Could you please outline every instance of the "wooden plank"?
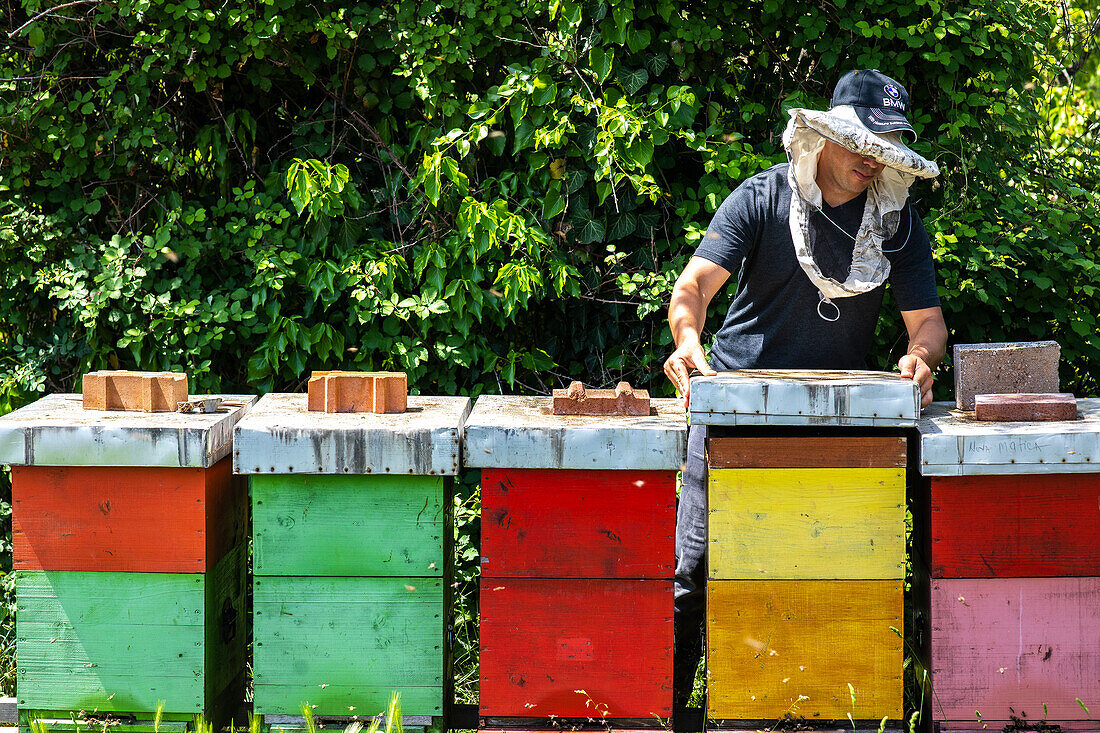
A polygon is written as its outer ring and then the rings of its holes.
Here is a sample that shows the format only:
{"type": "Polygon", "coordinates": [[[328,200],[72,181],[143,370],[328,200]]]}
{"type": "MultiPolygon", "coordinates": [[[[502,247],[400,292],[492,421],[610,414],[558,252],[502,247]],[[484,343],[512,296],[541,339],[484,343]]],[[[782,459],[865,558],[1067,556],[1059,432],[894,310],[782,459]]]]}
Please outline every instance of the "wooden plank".
{"type": "Polygon", "coordinates": [[[204,641],[205,708],[207,721],[214,725],[214,730],[221,730],[231,719],[244,696],[246,667],[248,660],[248,645],[252,642],[251,617],[248,601],[247,543],[243,542],[227,553],[206,577],[205,587],[206,619],[204,641]]]}
{"type": "Polygon", "coordinates": [[[442,576],[444,564],[444,534],[451,531],[444,518],[444,478],[424,476],[304,475],[256,475],[252,477],[254,552],[254,572],[258,575],[357,576],[442,576]]]}
{"type": "Polygon", "coordinates": [[[530,397],[483,395],[478,400],[466,423],[463,457],[467,468],[528,468],[598,470],[678,470],[685,461],[687,429],[682,399],[651,399],[651,414],[647,416],[572,416],[552,415],[551,397],[530,397]]]}
{"type": "MultiPolygon", "coordinates": [[[[295,706],[289,700],[299,700],[314,707],[314,715],[361,715],[370,716],[385,712],[388,708],[389,699],[397,683],[392,685],[380,680],[351,684],[316,684],[308,688],[301,684],[263,684],[263,698],[256,698],[255,709],[262,705],[266,709],[293,710],[295,706]]],[[[421,686],[400,683],[400,702],[403,713],[406,709],[433,711],[436,716],[441,715],[441,691],[439,685],[421,686]]],[[[272,725],[271,733],[280,730],[299,730],[295,725],[272,725]]],[[[336,728],[342,732],[346,726],[342,724],[336,728]]],[[[301,712],[301,704],[296,708],[301,712]]],[[[256,687],[257,694],[262,690],[256,687]]]]}
{"type": "MultiPolygon", "coordinates": [[[[35,721],[45,725],[47,730],[53,733],[89,733],[89,731],[104,730],[104,720],[99,718],[91,711],[53,711],[27,710],[20,713],[20,727],[11,729],[6,733],[31,733],[30,722],[35,721]]],[[[111,731],[119,733],[186,733],[193,721],[173,720],[162,714],[159,724],[153,714],[146,719],[126,717],[116,717],[106,725],[111,731]]]]}
{"type": "Polygon", "coordinates": [[[246,413],[257,398],[249,395],[190,395],[194,399],[217,397],[224,400],[222,408],[216,413],[146,413],[83,410],[81,396],[73,394],[52,394],[0,418],[0,464],[58,466],[130,466],[209,467],[231,452],[234,424],[246,413]]]}
{"type": "Polygon", "coordinates": [[[709,473],[709,577],[713,579],[896,579],[904,577],[905,470],[894,468],[826,468],[794,469],[712,469],[709,473]]]}
{"type": "Polygon", "coordinates": [[[154,711],[162,700],[167,713],[196,713],[203,710],[204,578],[196,574],[20,571],[17,576],[17,619],[18,698],[20,707],[57,710],[154,711]]]}
{"type": "Polygon", "coordinates": [[[916,383],[892,373],[861,371],[755,369],[722,372],[714,376],[694,377],[691,381],[690,423],[718,425],[853,425],[885,427],[907,427],[916,425],[920,412],[920,393],[916,383]]]}
{"type": "Polygon", "coordinates": [[[345,715],[350,704],[369,714],[385,708],[393,691],[401,693],[403,715],[439,715],[442,709],[444,654],[444,590],[441,578],[254,577],[254,708],[257,714],[299,714],[303,700],[316,704],[315,715],[345,715]]]}
{"type": "Polygon", "coordinates": [[[1002,725],[1012,714],[1033,720],[1080,721],[1089,717],[1076,701],[1079,697],[1095,717],[1100,698],[1100,578],[999,578],[991,579],[941,579],[932,582],[932,675],[936,693],[935,718],[942,720],[974,720],[976,710],[986,723],[1002,725]]]}
{"type": "Polygon", "coordinates": [[[931,479],[933,577],[941,578],[1100,576],[1100,474],[1065,475],[1053,474],[1018,476],[975,476],[931,479]]]}
{"type": "Polygon", "coordinates": [[[808,436],[804,437],[731,437],[709,438],[707,442],[708,466],[716,468],[904,468],[906,464],[906,439],[902,437],[876,436],[846,436],[824,437],[808,436]]]}
{"type": "Polygon", "coordinates": [[[481,493],[482,511],[481,556],[482,577],[666,578],[673,577],[676,473],[669,471],[597,471],[525,469],[486,469],[482,471],[481,493]]]}
{"type": "Polygon", "coordinates": [[[210,468],[13,466],[13,539],[15,568],[30,570],[193,573],[205,571],[219,561],[226,550],[243,540],[246,523],[245,490],[231,475],[231,461],[226,457],[210,468]]]}
{"type": "Polygon", "coordinates": [[[722,580],[707,583],[708,718],[775,720],[790,714],[808,719],[843,720],[850,714],[855,720],[899,719],[903,713],[902,661],[903,601],[901,580],[722,580]]]}
{"type": "MultiPolygon", "coordinates": [[[[19,728],[10,728],[6,733],[31,733],[30,723],[35,720],[44,725],[52,733],[89,733],[89,731],[104,730],[104,720],[99,718],[91,711],[59,711],[25,710],[20,712],[19,728]],[[81,712],[88,716],[84,717],[81,712]]],[[[106,726],[112,731],[118,733],[186,733],[193,721],[173,720],[162,714],[159,724],[154,714],[145,719],[125,717],[116,717],[106,726]]]]}
{"type": "Polygon", "coordinates": [[[465,397],[413,395],[408,398],[407,411],[398,414],[309,412],[307,394],[273,394],[263,396],[250,414],[237,426],[234,438],[234,471],[240,474],[275,473],[455,475],[459,469],[460,445],[464,421],[471,407],[471,400],[465,397]]]}
{"type": "Polygon", "coordinates": [[[248,478],[232,474],[232,456],[227,456],[205,471],[205,492],[206,566],[203,572],[210,572],[220,564],[225,557],[239,546],[248,542],[250,536],[248,478]]]}
{"type": "Polygon", "coordinates": [[[480,662],[480,715],[487,716],[630,718],[669,717],[672,703],[672,582],[659,580],[508,579],[483,580],[481,591],[480,662]]]}

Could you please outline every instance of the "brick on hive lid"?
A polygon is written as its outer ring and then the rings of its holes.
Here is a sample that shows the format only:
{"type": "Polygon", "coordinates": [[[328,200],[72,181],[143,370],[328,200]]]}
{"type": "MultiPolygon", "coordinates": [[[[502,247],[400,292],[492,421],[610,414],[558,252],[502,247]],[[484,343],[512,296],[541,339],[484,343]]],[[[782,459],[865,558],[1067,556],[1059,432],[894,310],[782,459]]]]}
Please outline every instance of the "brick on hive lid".
{"type": "Polygon", "coordinates": [[[386,413],[404,413],[407,407],[407,374],[397,372],[314,371],[307,385],[307,411],[320,411],[334,413],[359,412],[386,413]]]}
{"type": "Polygon", "coordinates": [[[552,410],[554,415],[612,415],[645,416],[650,415],[650,398],[647,390],[634,390],[628,382],[619,382],[615,389],[599,390],[586,390],[580,381],[573,381],[568,389],[557,389],[553,391],[553,403],[552,410]]]}
{"type": "Polygon", "coordinates": [[[188,401],[188,378],[186,374],[173,372],[148,372],[124,370],[94,371],[83,376],[82,384],[82,401],[84,409],[148,412],[159,412],[174,411],[178,403],[188,401]]]}
{"type": "Polygon", "coordinates": [[[1060,421],[1077,419],[1077,406],[1075,397],[1068,393],[1058,393],[1042,394],[1016,393],[1014,394],[979,394],[974,396],[976,420],[1000,422],[1019,421],[1025,422],[1038,421],[1060,421]]]}
{"type": "Polygon", "coordinates": [[[975,394],[1012,394],[1016,393],[1045,394],[1060,392],[1058,369],[1061,347],[1053,341],[975,344],[955,344],[953,351],[955,378],[956,404],[959,410],[973,410],[975,394]]]}

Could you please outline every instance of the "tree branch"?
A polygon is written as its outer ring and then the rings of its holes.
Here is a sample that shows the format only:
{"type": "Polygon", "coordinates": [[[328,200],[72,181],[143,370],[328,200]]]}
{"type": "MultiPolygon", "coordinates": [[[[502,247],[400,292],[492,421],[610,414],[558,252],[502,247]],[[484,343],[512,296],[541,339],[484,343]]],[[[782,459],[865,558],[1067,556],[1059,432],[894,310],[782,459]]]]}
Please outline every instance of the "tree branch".
{"type": "Polygon", "coordinates": [[[14,37],[25,28],[43,17],[51,15],[61,10],[74,6],[90,4],[100,4],[104,0],[72,0],[72,1],[41,11],[23,24],[8,34],[9,39],[14,37]]]}

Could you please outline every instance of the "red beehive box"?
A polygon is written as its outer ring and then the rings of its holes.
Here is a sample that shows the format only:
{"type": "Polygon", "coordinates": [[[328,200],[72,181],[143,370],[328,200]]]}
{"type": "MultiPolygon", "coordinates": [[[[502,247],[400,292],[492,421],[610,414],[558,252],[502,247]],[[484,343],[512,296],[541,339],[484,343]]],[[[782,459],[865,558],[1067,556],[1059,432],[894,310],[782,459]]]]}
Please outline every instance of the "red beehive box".
{"type": "Polygon", "coordinates": [[[970,726],[977,717],[991,729],[1011,724],[1014,718],[1072,729],[1096,730],[1088,711],[1100,702],[1100,500],[1100,399],[1079,400],[1081,419],[1063,422],[978,423],[971,414],[934,403],[921,421],[921,472],[930,479],[932,556],[931,619],[932,681],[936,702],[932,709],[939,724],[953,730],[970,726]]]}
{"type": "Polygon", "coordinates": [[[482,536],[480,714],[485,717],[632,719],[670,716],[672,697],[672,593],[675,511],[675,473],[682,460],[687,434],[680,400],[653,400],[653,415],[638,417],[553,416],[550,398],[481,397],[466,424],[466,465],[482,468],[482,536]]]}

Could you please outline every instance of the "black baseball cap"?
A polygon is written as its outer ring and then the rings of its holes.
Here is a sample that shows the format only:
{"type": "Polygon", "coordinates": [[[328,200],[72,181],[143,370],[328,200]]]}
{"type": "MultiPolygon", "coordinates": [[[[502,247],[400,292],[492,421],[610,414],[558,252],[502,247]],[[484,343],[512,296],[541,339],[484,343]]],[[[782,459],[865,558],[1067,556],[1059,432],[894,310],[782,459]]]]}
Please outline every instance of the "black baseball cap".
{"type": "Polygon", "coordinates": [[[909,134],[911,143],[917,139],[916,133],[906,117],[910,101],[907,91],[900,83],[875,69],[851,71],[842,76],[836,84],[829,108],[844,105],[851,105],[866,128],[875,133],[882,133],[900,131],[909,134]]]}

